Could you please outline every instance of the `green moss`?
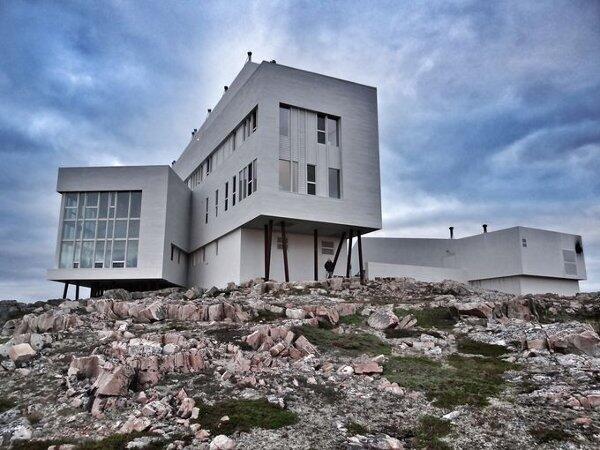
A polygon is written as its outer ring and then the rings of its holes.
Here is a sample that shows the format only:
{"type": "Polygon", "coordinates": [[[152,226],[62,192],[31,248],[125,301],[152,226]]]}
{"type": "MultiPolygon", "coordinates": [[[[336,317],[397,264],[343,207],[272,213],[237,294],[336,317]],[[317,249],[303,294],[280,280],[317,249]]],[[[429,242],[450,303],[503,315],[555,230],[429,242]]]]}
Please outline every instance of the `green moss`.
{"type": "Polygon", "coordinates": [[[443,336],[439,333],[429,330],[425,331],[414,329],[403,329],[398,328],[394,329],[388,329],[384,330],[386,337],[390,339],[397,338],[418,338],[423,334],[427,334],[433,336],[437,338],[442,338],[443,336]]]}
{"type": "Polygon", "coordinates": [[[365,323],[365,317],[358,313],[354,314],[341,317],[340,318],[340,322],[341,324],[357,326],[361,325],[365,323]]]}
{"type": "Polygon", "coordinates": [[[292,330],[297,334],[303,335],[314,345],[324,352],[333,350],[346,355],[353,356],[361,354],[368,354],[377,355],[390,353],[390,347],[375,335],[368,333],[359,332],[339,334],[327,329],[308,326],[296,327],[292,330]]]}
{"type": "Polygon", "coordinates": [[[472,354],[485,356],[492,357],[498,357],[508,352],[508,349],[504,346],[479,342],[466,337],[462,337],[457,341],[458,352],[466,354],[472,354]]]}
{"type": "Polygon", "coordinates": [[[569,439],[570,435],[562,429],[556,428],[548,428],[540,426],[529,430],[530,433],[538,443],[548,443],[554,441],[563,441],[569,439]]]}
{"type": "Polygon", "coordinates": [[[389,380],[407,388],[424,392],[429,399],[434,401],[435,406],[450,408],[464,404],[476,406],[483,406],[487,404],[488,398],[498,395],[504,387],[504,381],[501,375],[507,370],[514,369],[518,366],[497,359],[468,357],[453,355],[448,358],[448,366],[422,357],[392,357],[384,366],[384,374],[389,380]]]}
{"type": "Polygon", "coordinates": [[[15,405],[13,401],[11,399],[5,398],[0,397],[0,413],[1,413],[10,409],[14,407],[15,405]]]}
{"type": "Polygon", "coordinates": [[[439,439],[451,433],[452,425],[447,421],[428,415],[420,417],[420,422],[415,434],[418,448],[424,448],[430,450],[444,450],[451,449],[451,447],[439,439]]]}
{"type": "Polygon", "coordinates": [[[369,434],[370,432],[368,428],[361,424],[353,421],[350,421],[346,426],[347,431],[348,429],[348,434],[352,436],[357,435],[362,435],[369,434]]]}
{"type": "Polygon", "coordinates": [[[400,319],[408,314],[412,314],[417,320],[417,326],[425,329],[432,328],[436,328],[442,330],[452,329],[459,319],[458,311],[454,308],[448,307],[440,307],[436,308],[414,309],[404,309],[398,308],[394,310],[395,313],[400,319]]]}
{"type": "Polygon", "coordinates": [[[210,429],[213,435],[220,434],[230,434],[237,431],[242,431],[247,432],[254,428],[275,429],[294,424],[298,421],[298,417],[294,412],[283,410],[276,406],[271,404],[265,399],[257,400],[228,400],[211,406],[203,404],[199,405],[200,411],[198,422],[202,424],[203,428],[210,429]],[[224,416],[228,416],[230,420],[221,423],[220,419],[224,416]]]}

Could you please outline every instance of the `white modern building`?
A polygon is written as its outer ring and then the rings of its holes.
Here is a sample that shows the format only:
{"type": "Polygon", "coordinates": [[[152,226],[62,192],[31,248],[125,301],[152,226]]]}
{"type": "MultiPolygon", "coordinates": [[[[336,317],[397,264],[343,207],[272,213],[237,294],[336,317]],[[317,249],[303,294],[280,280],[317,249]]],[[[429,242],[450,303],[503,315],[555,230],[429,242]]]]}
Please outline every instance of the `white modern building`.
{"type": "Polygon", "coordinates": [[[349,269],[349,260],[340,262],[346,254],[346,239],[381,228],[377,95],[376,88],[268,62],[254,63],[249,59],[200,127],[193,132],[189,143],[177,161],[167,166],[60,168],[56,190],[63,196],[54,268],[48,271],[48,279],[65,283],[65,294],[69,284],[90,287],[93,295],[112,287],[139,289],[176,285],[220,286],[259,277],[283,280],[316,279],[326,277],[324,263],[329,259],[336,260],[335,274],[345,275],[349,269]]]}
{"type": "MultiPolygon", "coordinates": [[[[469,283],[476,286],[515,294],[538,293],[555,293],[563,295],[573,295],[579,291],[579,280],[586,280],[586,273],[581,236],[525,227],[516,227],[489,232],[486,225],[483,233],[458,239],[384,238],[362,238],[362,247],[364,268],[368,277],[411,277],[421,281],[440,281],[448,279],[469,283]]],[[[353,267],[358,267],[358,259],[353,257],[353,267]]]]}
{"type": "Polygon", "coordinates": [[[325,262],[331,259],[335,266],[334,275],[409,276],[424,280],[452,279],[516,293],[544,291],[574,293],[585,273],[580,237],[519,227],[460,239],[361,239],[361,235],[381,228],[381,208],[377,96],[376,88],[268,62],[254,63],[249,59],[200,127],[194,131],[180,158],[169,166],[59,168],[57,189],[62,199],[54,267],[48,271],[48,278],[65,284],[64,296],[70,284],[75,285],[77,298],[80,286],[90,287],[94,296],[111,287],[139,290],[171,286],[221,287],[259,277],[280,280],[304,280],[325,278],[325,262]],[[347,244],[358,236],[356,252],[347,244]]]}

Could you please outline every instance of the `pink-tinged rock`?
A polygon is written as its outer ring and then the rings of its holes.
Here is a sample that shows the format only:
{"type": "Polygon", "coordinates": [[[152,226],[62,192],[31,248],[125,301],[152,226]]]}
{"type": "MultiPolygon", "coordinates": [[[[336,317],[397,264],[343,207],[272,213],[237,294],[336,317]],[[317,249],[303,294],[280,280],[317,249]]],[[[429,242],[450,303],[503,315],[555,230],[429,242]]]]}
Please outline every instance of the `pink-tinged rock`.
{"type": "Polygon", "coordinates": [[[135,371],[129,366],[120,365],[111,370],[106,369],[102,369],[98,377],[92,387],[96,389],[96,395],[113,396],[120,396],[128,394],[128,389],[135,371]]]}
{"type": "Polygon", "coordinates": [[[28,333],[41,333],[63,331],[82,325],[82,322],[76,314],[68,314],[61,310],[56,309],[39,315],[30,314],[24,315],[16,329],[15,327],[14,335],[28,333]]]}
{"type": "Polygon", "coordinates": [[[131,416],[123,425],[120,430],[120,433],[128,434],[134,432],[141,432],[147,430],[151,425],[151,420],[145,417],[137,417],[131,416]]]}
{"type": "Polygon", "coordinates": [[[591,394],[587,396],[587,399],[591,408],[596,408],[600,407],[600,394],[591,394]]]}
{"type": "Polygon", "coordinates": [[[399,321],[397,316],[390,310],[382,309],[375,312],[370,315],[367,321],[368,325],[373,328],[378,330],[382,330],[395,327],[399,321]]]}
{"type": "Polygon", "coordinates": [[[188,418],[191,416],[194,406],[195,408],[195,403],[194,399],[187,397],[182,400],[179,408],[177,412],[177,415],[182,418],[188,418]]]}
{"type": "Polygon", "coordinates": [[[256,330],[245,338],[246,343],[251,346],[254,350],[258,349],[262,343],[265,337],[265,332],[262,330],[256,330]]]}
{"type": "Polygon", "coordinates": [[[208,310],[208,320],[211,321],[222,321],[224,317],[224,310],[222,302],[217,304],[209,305],[208,310]]]}
{"type": "Polygon", "coordinates": [[[218,435],[210,442],[209,450],[234,450],[236,447],[236,442],[224,435],[218,435]]]}
{"type": "Polygon", "coordinates": [[[294,344],[295,348],[299,350],[305,354],[317,354],[319,353],[316,347],[310,343],[307,338],[301,335],[296,340],[294,344]]]}
{"type": "Polygon", "coordinates": [[[299,308],[286,308],[285,313],[286,317],[292,319],[303,319],[306,317],[306,313],[303,309],[299,308]]]}
{"type": "Polygon", "coordinates": [[[584,426],[584,427],[588,426],[592,424],[592,419],[589,417],[580,417],[576,419],[575,418],[574,423],[575,425],[584,426]]]}
{"type": "Polygon", "coordinates": [[[493,311],[493,305],[482,302],[473,302],[469,303],[457,303],[453,305],[458,311],[460,315],[464,315],[471,316],[488,319],[492,317],[493,311]]]}
{"type": "Polygon", "coordinates": [[[286,347],[286,346],[283,342],[279,342],[269,349],[271,356],[277,356],[281,354],[286,347]]]}
{"type": "Polygon", "coordinates": [[[153,322],[163,320],[165,316],[164,308],[161,301],[156,301],[144,308],[139,311],[137,317],[139,321],[146,322],[153,322]]]}
{"type": "Polygon", "coordinates": [[[344,279],[340,277],[336,277],[334,278],[330,278],[328,281],[329,286],[331,290],[340,290],[344,287],[343,286],[344,279]]]}
{"type": "Polygon", "coordinates": [[[506,309],[506,317],[513,319],[520,319],[530,321],[533,319],[533,315],[529,306],[527,299],[519,298],[515,298],[505,303],[506,309]]]}
{"type": "Polygon", "coordinates": [[[103,411],[105,402],[105,399],[99,398],[95,398],[92,404],[91,413],[92,417],[99,419],[104,417],[103,411]]]}
{"type": "Polygon", "coordinates": [[[301,351],[294,347],[290,347],[289,350],[289,355],[292,359],[297,360],[301,359],[303,357],[303,353],[301,351]]]}
{"type": "Polygon", "coordinates": [[[336,308],[330,308],[320,305],[316,307],[315,312],[316,316],[320,318],[324,318],[328,320],[332,325],[336,325],[339,321],[339,314],[336,308]]]}
{"type": "Polygon", "coordinates": [[[85,378],[95,378],[99,375],[101,368],[105,363],[104,359],[99,355],[90,355],[92,356],[80,357],[73,357],[67,373],[70,376],[81,376],[85,378]]]}
{"type": "Polygon", "coordinates": [[[249,320],[249,314],[242,310],[242,308],[238,305],[233,305],[224,301],[223,305],[225,318],[228,318],[234,322],[245,322],[249,320]]]}
{"type": "Polygon", "coordinates": [[[356,374],[377,374],[383,372],[383,368],[378,363],[374,362],[366,362],[362,363],[357,363],[353,365],[355,375],[356,374]]]}
{"type": "Polygon", "coordinates": [[[355,314],[358,309],[360,305],[353,303],[340,303],[335,305],[335,309],[336,309],[340,317],[343,317],[355,314]]]}
{"type": "Polygon", "coordinates": [[[397,328],[402,329],[409,329],[413,327],[417,324],[417,320],[412,314],[408,314],[405,316],[401,318],[399,322],[397,328]]]}
{"type": "Polygon", "coordinates": [[[132,308],[132,304],[128,302],[113,302],[112,305],[112,310],[115,316],[116,315],[118,318],[123,319],[128,318],[133,315],[130,312],[130,308],[132,308]]]}
{"type": "Polygon", "coordinates": [[[288,331],[285,336],[284,340],[287,345],[291,345],[293,342],[295,336],[293,332],[292,331],[288,331]]]}
{"type": "Polygon", "coordinates": [[[545,339],[534,339],[526,341],[527,349],[537,351],[543,350],[547,348],[547,344],[545,339]]]}
{"type": "Polygon", "coordinates": [[[30,344],[26,343],[17,344],[10,347],[9,352],[9,356],[11,360],[15,363],[22,363],[30,360],[34,358],[36,353],[33,349],[30,344]]]}

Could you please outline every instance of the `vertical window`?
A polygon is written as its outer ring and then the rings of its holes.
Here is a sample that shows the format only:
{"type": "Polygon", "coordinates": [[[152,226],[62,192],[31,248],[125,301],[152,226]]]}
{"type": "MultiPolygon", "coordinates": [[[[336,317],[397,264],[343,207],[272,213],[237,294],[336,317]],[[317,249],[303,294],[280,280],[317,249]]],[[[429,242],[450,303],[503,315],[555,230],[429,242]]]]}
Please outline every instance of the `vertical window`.
{"type": "Polygon", "coordinates": [[[236,133],[234,130],[231,135],[231,145],[232,151],[235,151],[236,149],[236,133]]]}
{"type": "Polygon", "coordinates": [[[283,160],[279,160],[279,186],[280,190],[287,191],[291,191],[291,166],[290,161],[283,160]]]}
{"type": "Polygon", "coordinates": [[[227,181],[225,184],[225,203],[224,208],[226,212],[228,210],[229,192],[229,184],[227,181]]]}
{"type": "Polygon", "coordinates": [[[215,244],[215,254],[218,255],[219,253],[219,239],[216,239],[215,244]]]}
{"type": "Polygon", "coordinates": [[[205,202],[205,224],[209,223],[208,222],[209,208],[209,199],[210,198],[206,197],[205,202]]]}
{"type": "Polygon", "coordinates": [[[205,263],[206,261],[206,250],[205,252],[206,247],[202,247],[202,262],[205,263]]]}
{"type": "Polygon", "coordinates": [[[247,181],[248,187],[248,196],[250,196],[252,194],[253,190],[253,179],[252,164],[251,162],[248,166],[248,183],[247,181]]]}
{"type": "Polygon", "coordinates": [[[233,176],[232,183],[232,206],[235,206],[236,202],[236,176],[233,176]]]}
{"type": "Polygon", "coordinates": [[[325,144],[326,142],[326,116],[323,114],[318,114],[317,117],[317,142],[321,144],[325,144]]]}
{"type": "Polygon", "coordinates": [[[292,183],[291,190],[296,193],[298,192],[298,162],[294,161],[292,161],[291,166],[292,171],[291,175],[291,179],[292,183]]]}
{"type": "Polygon", "coordinates": [[[327,117],[327,145],[337,146],[339,145],[338,122],[336,118],[327,117]]]}
{"type": "Polygon", "coordinates": [[[290,121],[290,107],[280,106],[279,112],[279,122],[280,136],[289,137],[290,121]]]}
{"type": "Polygon", "coordinates": [[[338,169],[329,168],[329,197],[334,198],[340,198],[340,170],[338,169]]]}
{"type": "Polygon", "coordinates": [[[253,191],[255,192],[257,189],[257,160],[255,159],[252,164],[253,176],[253,191]]]}
{"type": "Polygon", "coordinates": [[[251,120],[252,132],[256,131],[257,127],[257,113],[256,108],[251,114],[251,120]]]}
{"type": "Polygon", "coordinates": [[[245,167],[242,172],[243,172],[243,186],[242,184],[243,193],[242,198],[244,198],[245,199],[247,195],[247,178],[248,174],[247,167],[245,167]]]}
{"type": "Polygon", "coordinates": [[[333,255],[334,253],[334,242],[332,241],[321,241],[321,249],[322,249],[321,253],[324,255],[333,255]]]}
{"type": "Polygon", "coordinates": [[[238,197],[238,201],[240,201],[240,203],[242,199],[243,187],[243,170],[241,170],[238,175],[239,185],[238,197]]]}
{"type": "Polygon", "coordinates": [[[307,193],[311,195],[316,195],[316,166],[314,165],[309,165],[311,164],[307,165],[307,193]]]}
{"type": "Polygon", "coordinates": [[[219,197],[219,193],[218,188],[215,192],[215,216],[218,216],[218,209],[219,197]]]}

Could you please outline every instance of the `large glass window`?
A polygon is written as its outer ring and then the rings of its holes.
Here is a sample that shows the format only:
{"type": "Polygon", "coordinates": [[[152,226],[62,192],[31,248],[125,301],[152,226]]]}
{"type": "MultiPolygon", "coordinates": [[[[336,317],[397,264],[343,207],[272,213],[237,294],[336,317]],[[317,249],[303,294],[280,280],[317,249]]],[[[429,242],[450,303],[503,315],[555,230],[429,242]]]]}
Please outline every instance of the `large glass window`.
{"type": "Polygon", "coordinates": [[[279,160],[279,186],[280,190],[287,191],[291,191],[291,166],[290,161],[284,160],[279,160]]]}
{"type": "Polygon", "coordinates": [[[317,142],[321,144],[325,144],[326,142],[326,116],[322,114],[318,114],[317,117],[317,142]]]}
{"type": "Polygon", "coordinates": [[[125,191],[123,192],[91,192],[69,193],[65,194],[62,230],[59,263],[59,268],[104,268],[137,267],[140,227],[141,205],[141,191],[125,191]]]}
{"type": "Polygon", "coordinates": [[[338,120],[334,118],[327,117],[327,145],[338,146],[338,120]]]}

